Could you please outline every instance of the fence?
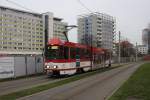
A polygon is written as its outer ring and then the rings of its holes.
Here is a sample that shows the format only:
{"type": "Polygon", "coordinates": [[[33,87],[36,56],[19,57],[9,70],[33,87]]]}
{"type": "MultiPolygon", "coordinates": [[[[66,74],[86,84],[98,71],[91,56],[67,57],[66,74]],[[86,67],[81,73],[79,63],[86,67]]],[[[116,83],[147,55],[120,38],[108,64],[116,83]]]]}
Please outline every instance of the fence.
{"type": "MultiPolygon", "coordinates": [[[[136,58],[134,57],[121,57],[120,59],[120,63],[135,62],[136,60],[136,58]]],[[[113,57],[112,59],[114,63],[118,63],[118,57],[113,57]]]]}
{"type": "Polygon", "coordinates": [[[5,78],[16,77],[30,75],[40,73],[44,72],[43,71],[43,64],[44,66],[43,57],[41,56],[3,56],[1,57],[0,58],[0,78],[5,78]]]}

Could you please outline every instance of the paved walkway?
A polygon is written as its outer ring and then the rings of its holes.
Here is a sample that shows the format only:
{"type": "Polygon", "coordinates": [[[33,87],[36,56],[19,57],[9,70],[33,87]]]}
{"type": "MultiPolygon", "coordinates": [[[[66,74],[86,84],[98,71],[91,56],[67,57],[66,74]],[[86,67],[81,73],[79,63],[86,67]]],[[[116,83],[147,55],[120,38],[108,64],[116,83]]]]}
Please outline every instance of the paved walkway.
{"type": "Polygon", "coordinates": [[[21,98],[18,100],[104,100],[110,96],[116,89],[122,85],[124,81],[128,79],[131,74],[141,65],[141,63],[139,64],[133,64],[127,65],[123,67],[120,67],[115,69],[91,76],[87,78],[82,79],[68,84],[54,88],[38,93],[34,94],[33,95],[21,98]]]}

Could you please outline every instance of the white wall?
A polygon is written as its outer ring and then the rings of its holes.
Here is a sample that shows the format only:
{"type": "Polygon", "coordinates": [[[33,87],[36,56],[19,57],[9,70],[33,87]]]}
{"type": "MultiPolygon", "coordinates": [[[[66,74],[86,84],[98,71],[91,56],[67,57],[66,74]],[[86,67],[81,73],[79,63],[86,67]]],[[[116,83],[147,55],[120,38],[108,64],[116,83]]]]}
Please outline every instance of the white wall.
{"type": "Polygon", "coordinates": [[[3,78],[15,77],[14,76],[14,57],[0,57],[0,79],[3,78]]]}
{"type": "Polygon", "coordinates": [[[0,79],[5,78],[16,77],[29,75],[38,73],[42,73],[43,71],[43,66],[44,68],[43,64],[44,66],[43,57],[41,56],[17,56],[13,57],[13,56],[11,57],[0,57],[0,79]]]}

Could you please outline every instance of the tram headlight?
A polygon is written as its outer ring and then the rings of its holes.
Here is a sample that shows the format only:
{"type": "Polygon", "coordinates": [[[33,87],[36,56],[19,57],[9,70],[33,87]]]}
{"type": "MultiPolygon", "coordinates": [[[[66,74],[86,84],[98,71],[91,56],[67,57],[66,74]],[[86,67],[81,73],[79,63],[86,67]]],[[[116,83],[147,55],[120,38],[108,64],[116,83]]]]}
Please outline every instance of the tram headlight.
{"type": "Polygon", "coordinates": [[[54,65],[53,68],[57,68],[57,65],[54,65]]]}
{"type": "Polygon", "coordinates": [[[50,66],[47,66],[47,68],[50,68],[50,66]]]}

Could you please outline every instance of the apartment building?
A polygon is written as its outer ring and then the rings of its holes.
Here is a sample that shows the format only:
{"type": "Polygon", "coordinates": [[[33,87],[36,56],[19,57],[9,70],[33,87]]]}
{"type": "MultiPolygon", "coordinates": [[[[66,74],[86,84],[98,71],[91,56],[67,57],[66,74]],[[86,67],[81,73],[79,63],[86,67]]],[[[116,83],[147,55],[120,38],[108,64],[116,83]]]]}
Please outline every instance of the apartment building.
{"type": "Polygon", "coordinates": [[[66,32],[67,32],[66,26],[69,25],[65,22],[62,22],[62,20],[63,19],[54,17],[53,20],[54,20],[53,23],[54,21],[53,32],[53,37],[57,37],[61,39],[62,40],[66,41],[66,38],[63,33],[66,32]]]}
{"type": "Polygon", "coordinates": [[[62,33],[67,32],[67,28],[65,27],[69,24],[65,22],[62,22],[63,19],[62,18],[54,17],[53,13],[48,12],[43,14],[45,17],[45,24],[46,34],[45,32],[46,36],[46,41],[45,41],[46,43],[49,39],[54,38],[59,38],[64,41],[66,41],[66,38],[64,34],[62,33]]]}
{"type": "Polygon", "coordinates": [[[11,8],[0,6],[0,53],[3,54],[3,53],[6,54],[42,54],[44,45],[44,26],[43,15],[41,14],[29,12],[12,8],[11,8]]]}
{"type": "Polygon", "coordinates": [[[66,26],[69,24],[65,22],[62,22],[62,18],[55,17],[54,18],[53,13],[50,12],[41,14],[37,13],[30,12],[16,9],[7,7],[0,6],[0,53],[5,54],[42,54],[44,49],[45,44],[47,43],[49,39],[54,38],[56,37],[61,39],[62,40],[66,41],[66,38],[63,33],[67,31],[66,26]]]}
{"type": "Polygon", "coordinates": [[[115,29],[115,18],[109,15],[101,13],[95,12],[97,13],[92,13],[83,15],[79,15],[77,22],[78,22],[78,42],[83,44],[90,45],[97,47],[103,47],[101,48],[111,49],[111,50],[113,49],[113,45],[115,29]]]}

